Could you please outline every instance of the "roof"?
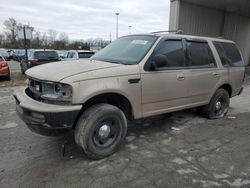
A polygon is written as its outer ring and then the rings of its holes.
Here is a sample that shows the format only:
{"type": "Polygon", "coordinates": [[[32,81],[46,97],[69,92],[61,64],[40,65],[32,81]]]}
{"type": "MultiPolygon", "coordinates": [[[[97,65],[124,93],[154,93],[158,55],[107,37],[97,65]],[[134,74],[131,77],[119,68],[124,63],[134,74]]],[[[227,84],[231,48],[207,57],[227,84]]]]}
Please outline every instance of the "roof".
{"type": "Polygon", "coordinates": [[[69,50],[69,52],[92,52],[94,51],[88,50],[69,50]]]}
{"type": "Polygon", "coordinates": [[[250,1],[248,0],[179,0],[181,1],[194,4],[208,7],[217,9],[222,10],[229,12],[235,13],[240,15],[250,17],[250,1]]]}
{"type": "Polygon", "coordinates": [[[182,34],[170,33],[167,31],[163,31],[159,32],[147,33],[142,34],[128,35],[128,36],[145,35],[152,36],[163,37],[165,36],[171,38],[178,38],[176,37],[182,38],[195,39],[211,41],[229,42],[234,43],[234,41],[233,41],[222,38],[207,37],[203,36],[188,35],[182,34]]]}
{"type": "Polygon", "coordinates": [[[27,50],[33,52],[40,51],[38,52],[43,51],[47,51],[45,52],[49,51],[53,51],[53,52],[57,50],[49,49],[29,49],[31,50],[27,50]]]}

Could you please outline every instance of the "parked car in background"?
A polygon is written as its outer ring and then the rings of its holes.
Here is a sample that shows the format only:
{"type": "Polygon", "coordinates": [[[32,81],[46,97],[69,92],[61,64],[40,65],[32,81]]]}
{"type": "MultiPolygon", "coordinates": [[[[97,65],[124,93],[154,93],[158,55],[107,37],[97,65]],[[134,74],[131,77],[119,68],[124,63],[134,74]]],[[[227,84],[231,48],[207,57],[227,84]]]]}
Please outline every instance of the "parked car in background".
{"type": "Polygon", "coordinates": [[[87,156],[93,159],[101,159],[114,153],[124,140],[127,132],[127,120],[129,121],[191,108],[195,108],[204,116],[210,119],[223,118],[229,110],[230,98],[241,94],[243,90],[243,82],[245,75],[245,64],[237,47],[233,41],[221,39],[187,35],[169,34],[162,32],[148,34],[124,36],[109,45],[89,59],[76,60],[73,67],[71,62],[55,63],[33,68],[25,73],[29,80],[28,88],[17,90],[14,94],[18,114],[31,130],[40,134],[53,135],[73,130],[75,135],[75,141],[85,152],[87,156]],[[54,74],[57,69],[59,74],[54,74]]]}
{"type": "Polygon", "coordinates": [[[3,48],[0,48],[0,55],[7,61],[11,60],[10,59],[10,56],[7,50],[3,48]]]}
{"type": "Polygon", "coordinates": [[[70,50],[67,55],[67,59],[75,59],[88,58],[92,57],[95,53],[95,52],[88,50],[70,50]]]}
{"type": "Polygon", "coordinates": [[[10,80],[10,70],[8,65],[4,58],[4,56],[3,58],[0,54],[0,77],[4,77],[8,80],[10,80]]]}
{"type": "Polygon", "coordinates": [[[14,52],[14,50],[10,49],[8,49],[7,52],[9,55],[9,60],[13,60],[14,52]]]}
{"type": "Polygon", "coordinates": [[[22,74],[23,73],[24,74],[26,70],[32,67],[39,65],[53,62],[60,61],[60,59],[58,55],[57,51],[53,50],[30,50],[28,53],[28,62],[25,61],[25,59],[22,60],[20,64],[22,74]]]}
{"type": "Polygon", "coordinates": [[[15,50],[13,56],[13,60],[20,62],[25,58],[25,50],[23,49],[19,49],[21,50],[15,50]]]}
{"type": "Polygon", "coordinates": [[[63,50],[58,50],[57,52],[60,58],[63,59],[67,58],[68,52],[69,51],[63,50]]]}

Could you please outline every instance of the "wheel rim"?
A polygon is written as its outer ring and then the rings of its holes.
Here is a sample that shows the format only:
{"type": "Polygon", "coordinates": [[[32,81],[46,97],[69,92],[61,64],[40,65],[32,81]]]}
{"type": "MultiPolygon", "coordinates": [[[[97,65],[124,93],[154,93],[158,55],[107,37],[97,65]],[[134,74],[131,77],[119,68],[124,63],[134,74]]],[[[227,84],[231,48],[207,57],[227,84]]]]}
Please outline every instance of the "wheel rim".
{"type": "Polygon", "coordinates": [[[224,115],[227,111],[228,110],[228,106],[226,98],[224,96],[220,96],[222,97],[219,97],[217,101],[215,103],[215,115],[218,116],[224,115]]]}
{"type": "Polygon", "coordinates": [[[94,144],[99,147],[110,147],[116,140],[121,130],[120,125],[119,127],[119,122],[117,119],[113,118],[109,118],[109,119],[102,120],[102,121],[98,123],[94,130],[93,139],[94,144]]]}

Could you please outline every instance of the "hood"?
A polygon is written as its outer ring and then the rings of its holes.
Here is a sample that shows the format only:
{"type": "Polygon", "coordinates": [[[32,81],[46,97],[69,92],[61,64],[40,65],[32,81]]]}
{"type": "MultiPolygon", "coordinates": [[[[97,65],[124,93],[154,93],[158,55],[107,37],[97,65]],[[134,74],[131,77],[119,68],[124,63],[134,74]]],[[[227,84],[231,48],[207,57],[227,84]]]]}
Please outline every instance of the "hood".
{"type": "Polygon", "coordinates": [[[58,82],[68,77],[88,72],[104,69],[108,69],[114,67],[122,66],[123,65],[111,63],[99,61],[95,61],[95,60],[90,61],[90,59],[79,59],[81,60],[71,61],[61,61],[37,66],[27,70],[25,73],[28,77],[37,78],[35,79],[50,81],[58,82]]]}

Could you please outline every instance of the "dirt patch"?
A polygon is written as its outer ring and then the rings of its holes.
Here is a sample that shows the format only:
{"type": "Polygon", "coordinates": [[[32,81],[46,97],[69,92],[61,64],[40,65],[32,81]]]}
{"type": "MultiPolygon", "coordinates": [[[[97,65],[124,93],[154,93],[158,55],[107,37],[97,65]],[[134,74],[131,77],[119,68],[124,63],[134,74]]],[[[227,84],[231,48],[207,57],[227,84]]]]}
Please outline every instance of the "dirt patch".
{"type": "Polygon", "coordinates": [[[6,87],[19,86],[25,85],[27,83],[25,83],[27,78],[26,75],[20,74],[22,73],[15,72],[13,73],[11,73],[11,79],[12,80],[8,81],[4,78],[1,78],[0,76],[0,88],[6,87]]]}

